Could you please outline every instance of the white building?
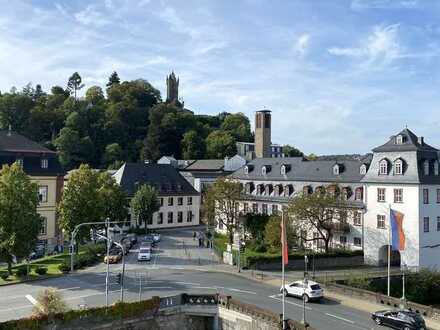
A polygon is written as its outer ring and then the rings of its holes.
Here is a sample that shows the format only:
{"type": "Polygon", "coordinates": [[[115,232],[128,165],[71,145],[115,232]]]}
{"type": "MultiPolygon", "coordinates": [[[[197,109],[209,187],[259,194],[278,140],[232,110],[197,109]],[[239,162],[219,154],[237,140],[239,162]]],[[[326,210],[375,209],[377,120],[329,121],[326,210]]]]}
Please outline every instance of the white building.
{"type": "Polygon", "coordinates": [[[366,263],[384,265],[387,259],[390,207],[404,214],[403,229],[406,239],[406,250],[393,252],[391,260],[395,266],[404,264],[410,267],[426,267],[440,269],[440,186],[439,163],[440,151],[426,144],[422,137],[418,137],[407,129],[391,137],[387,143],[373,150],[373,157],[362,159],[324,160],[308,161],[301,158],[257,158],[235,172],[230,177],[238,180],[243,184],[245,193],[239,209],[243,212],[265,213],[270,214],[278,212],[297,192],[312,192],[318,189],[337,187],[353,208],[358,210],[351,219],[347,219],[349,226],[340,228],[333,239],[333,246],[342,246],[354,249],[363,249],[366,263]]]}
{"type": "MultiPolygon", "coordinates": [[[[128,194],[129,198],[133,197],[140,185],[147,184],[153,186],[158,191],[158,195],[160,202],[160,210],[153,215],[152,222],[147,224],[147,227],[153,229],[168,228],[199,225],[200,221],[200,195],[179,173],[172,165],[163,164],[125,163],[114,175],[115,180],[123,189],[128,194]]],[[[137,220],[130,210],[130,227],[137,227],[137,220]]]]}

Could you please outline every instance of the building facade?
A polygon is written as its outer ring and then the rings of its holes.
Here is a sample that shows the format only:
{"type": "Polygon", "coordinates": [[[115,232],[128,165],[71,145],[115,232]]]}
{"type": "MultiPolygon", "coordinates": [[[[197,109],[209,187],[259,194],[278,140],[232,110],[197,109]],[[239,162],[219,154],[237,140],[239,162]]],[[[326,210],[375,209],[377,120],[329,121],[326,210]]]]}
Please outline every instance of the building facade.
{"type": "Polygon", "coordinates": [[[38,186],[38,190],[40,203],[37,208],[38,213],[43,217],[42,228],[39,237],[39,245],[44,245],[47,251],[53,251],[56,245],[63,245],[63,237],[58,225],[58,221],[56,209],[58,203],[61,199],[62,191],[64,180],[64,172],[57,158],[56,153],[12,131],[0,131],[0,163],[2,166],[6,164],[10,165],[17,161],[22,166],[25,173],[30,176],[32,182],[35,182],[38,186]]]}
{"type": "MultiPolygon", "coordinates": [[[[173,166],[166,164],[125,163],[113,176],[117,182],[127,194],[129,198],[133,197],[140,185],[147,184],[152,186],[157,190],[160,203],[160,210],[154,213],[152,222],[147,224],[147,227],[152,229],[169,228],[200,225],[200,195],[179,173],[173,166]]],[[[138,227],[138,221],[130,209],[130,227],[138,227]]]]}
{"type": "Polygon", "coordinates": [[[348,226],[341,227],[333,238],[333,246],[364,250],[365,262],[369,264],[382,265],[387,264],[390,226],[390,208],[404,214],[403,229],[406,241],[405,249],[401,251],[392,251],[391,262],[394,266],[404,265],[411,267],[423,267],[440,269],[440,176],[439,172],[440,152],[426,143],[422,137],[418,137],[407,128],[393,136],[383,145],[373,149],[372,159],[355,159],[307,161],[301,158],[257,158],[229,176],[240,181],[244,188],[244,196],[239,207],[242,212],[265,213],[269,214],[276,213],[298,192],[312,192],[318,189],[329,189],[336,184],[340,192],[356,211],[348,221],[348,226]]]}

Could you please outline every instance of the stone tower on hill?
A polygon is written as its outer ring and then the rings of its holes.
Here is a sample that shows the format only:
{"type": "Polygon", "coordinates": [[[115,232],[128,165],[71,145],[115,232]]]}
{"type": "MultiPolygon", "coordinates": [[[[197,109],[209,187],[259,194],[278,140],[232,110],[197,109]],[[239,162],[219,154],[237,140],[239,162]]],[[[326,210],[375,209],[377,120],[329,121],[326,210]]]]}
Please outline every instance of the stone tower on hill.
{"type": "Polygon", "coordinates": [[[179,79],[175,75],[173,71],[166,79],[167,89],[167,97],[166,102],[170,103],[179,104],[180,104],[178,97],[179,79]]]}

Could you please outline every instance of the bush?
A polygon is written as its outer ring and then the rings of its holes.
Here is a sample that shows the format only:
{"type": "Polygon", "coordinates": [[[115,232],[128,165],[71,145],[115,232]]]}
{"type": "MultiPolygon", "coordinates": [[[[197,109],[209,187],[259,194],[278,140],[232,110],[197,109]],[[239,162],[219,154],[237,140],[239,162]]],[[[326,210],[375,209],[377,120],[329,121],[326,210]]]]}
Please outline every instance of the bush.
{"type": "Polygon", "coordinates": [[[19,277],[27,276],[28,272],[27,266],[23,266],[18,268],[17,268],[15,272],[15,275],[19,277]]]}
{"type": "Polygon", "coordinates": [[[42,267],[40,266],[35,269],[35,273],[37,273],[39,275],[45,275],[47,273],[48,269],[46,267],[42,267]]]}
{"type": "Polygon", "coordinates": [[[37,305],[34,306],[33,314],[36,316],[50,315],[67,312],[67,305],[63,300],[59,292],[54,288],[47,288],[38,295],[37,299],[37,305]]]}
{"type": "Polygon", "coordinates": [[[58,268],[61,272],[66,273],[70,271],[70,267],[67,263],[63,263],[59,265],[58,268]]]}
{"type": "Polygon", "coordinates": [[[8,273],[0,273],[0,278],[5,281],[8,279],[9,275],[8,273]]]}

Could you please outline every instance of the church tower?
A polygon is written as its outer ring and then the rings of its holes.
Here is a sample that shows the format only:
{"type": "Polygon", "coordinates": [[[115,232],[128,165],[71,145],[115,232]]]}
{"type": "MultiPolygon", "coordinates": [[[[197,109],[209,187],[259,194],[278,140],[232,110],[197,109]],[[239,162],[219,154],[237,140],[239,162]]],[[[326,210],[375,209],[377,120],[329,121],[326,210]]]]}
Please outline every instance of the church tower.
{"type": "Polygon", "coordinates": [[[173,71],[172,72],[166,79],[167,89],[167,97],[166,101],[169,103],[180,104],[179,102],[178,95],[179,82],[179,78],[176,79],[176,77],[173,71]]]}
{"type": "Polygon", "coordinates": [[[271,157],[271,110],[264,109],[256,112],[255,121],[255,154],[257,158],[266,158],[271,157]]]}

